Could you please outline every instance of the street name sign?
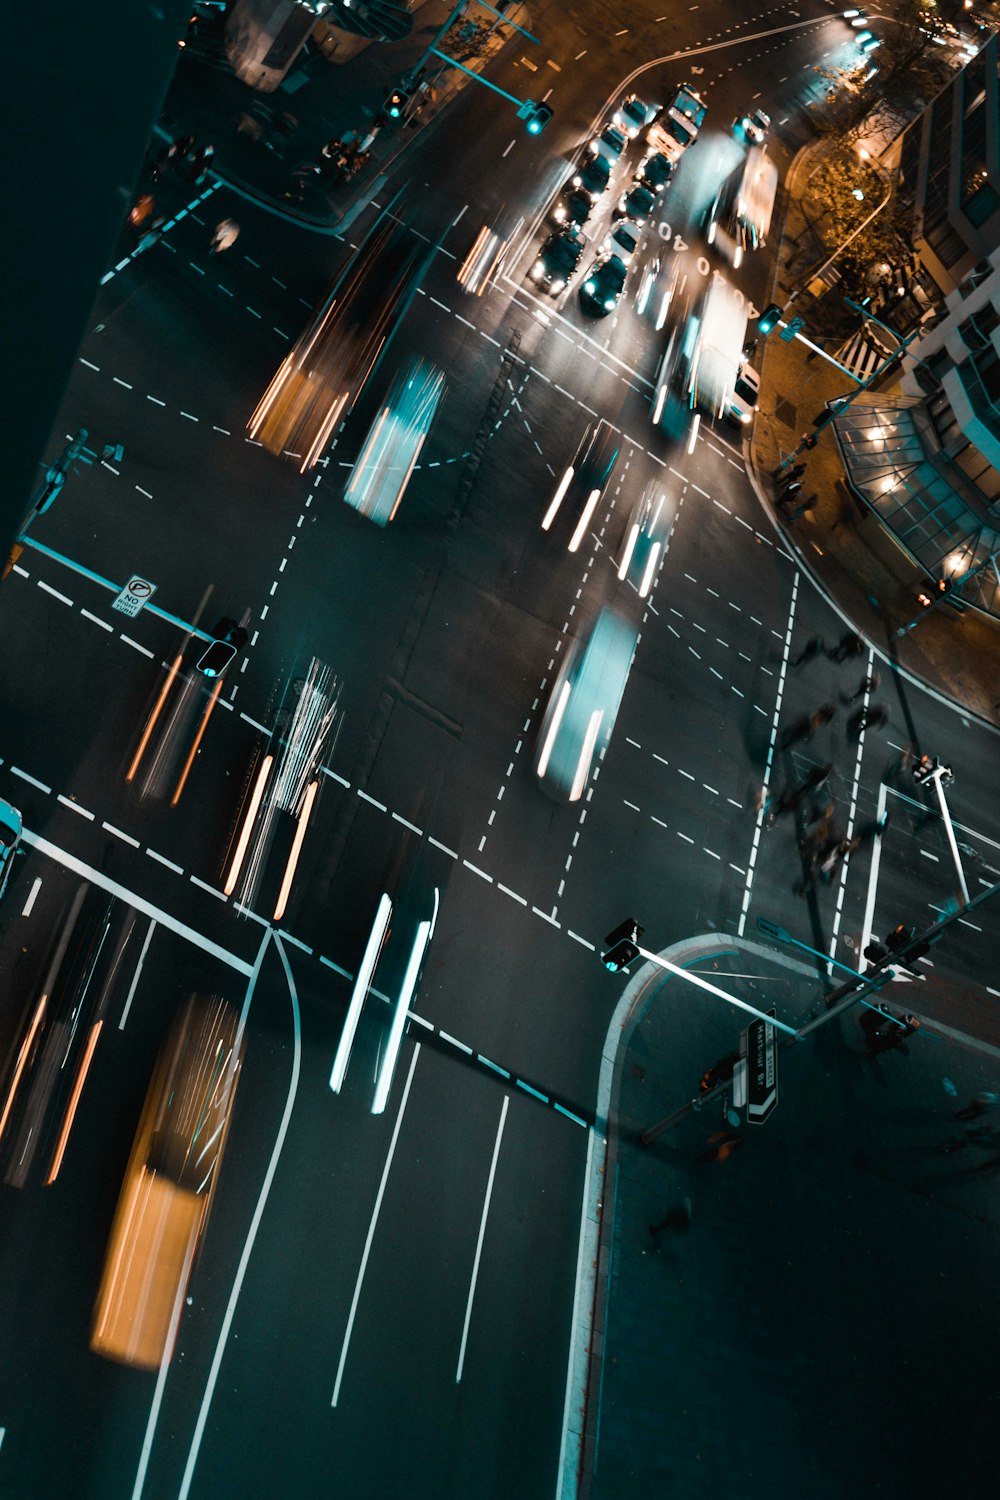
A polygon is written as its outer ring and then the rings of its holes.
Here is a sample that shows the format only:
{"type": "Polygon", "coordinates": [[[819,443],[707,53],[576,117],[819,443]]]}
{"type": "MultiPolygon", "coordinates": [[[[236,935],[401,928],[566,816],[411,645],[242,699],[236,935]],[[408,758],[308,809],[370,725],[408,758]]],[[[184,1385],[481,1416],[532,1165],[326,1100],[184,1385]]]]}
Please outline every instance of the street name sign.
{"type": "MultiPolygon", "coordinates": [[[[775,1040],[775,1028],[767,1022],[755,1018],[747,1027],[746,1037],[747,1093],[747,1123],[763,1124],[776,1107],[778,1097],[777,1070],[777,1056],[775,1040]]],[[[768,1013],[773,1016],[777,1013],[773,1006],[768,1013]]]]}
{"type": "Polygon", "coordinates": [[[112,603],[112,608],[131,617],[137,616],[141,609],[151,598],[156,589],[156,585],[137,576],[133,576],[112,603]]]}

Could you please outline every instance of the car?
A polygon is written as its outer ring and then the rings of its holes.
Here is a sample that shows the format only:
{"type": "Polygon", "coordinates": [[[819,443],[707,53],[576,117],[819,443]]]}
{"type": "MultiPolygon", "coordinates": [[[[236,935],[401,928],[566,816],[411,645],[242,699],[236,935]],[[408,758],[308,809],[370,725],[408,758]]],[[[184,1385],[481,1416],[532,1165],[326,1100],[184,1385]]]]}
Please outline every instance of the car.
{"type": "Polygon", "coordinates": [[[597,156],[603,156],[612,166],[617,162],[625,148],[627,141],[626,135],[613,126],[608,126],[588,143],[588,149],[591,154],[597,156]]]}
{"type": "Polygon", "coordinates": [[[641,130],[654,119],[659,110],[659,106],[645,104],[636,94],[629,94],[616,111],[611,123],[625,133],[630,140],[636,138],[641,130]]]}
{"type": "Polygon", "coordinates": [[[93,1317],[90,1347],[103,1356],[132,1367],[155,1371],[172,1358],[186,1302],[187,1288],[209,1218],[230,1127],[241,1069],[244,1032],[238,1011],[217,996],[193,995],[176,1017],[153,1073],[137,1130],[109,1240],[103,1275],[93,1317]]]}
{"type": "Polygon", "coordinates": [[[217,624],[212,633],[214,639],[196,663],[196,670],[209,679],[219,678],[248,639],[248,633],[237,621],[224,617],[217,624]]]}
{"type": "Polygon", "coordinates": [[[572,644],[556,677],[540,730],[535,758],[535,771],[542,789],[561,802],[576,802],[583,796],[594,765],[608,746],[623,696],[638,639],[637,630],[609,608],[603,608],[590,630],[572,644]]]}
{"type": "Polygon", "coordinates": [[[666,494],[658,483],[654,482],[645,488],[635,503],[625,536],[622,553],[618,567],[618,578],[623,581],[630,580],[642,600],[649,596],[669,536],[673,513],[668,503],[666,494]]]}
{"type": "Polygon", "coordinates": [[[578,265],[584,250],[584,240],[575,228],[568,228],[551,235],[546,241],[532,270],[532,277],[544,289],[554,295],[564,290],[578,265]]]}
{"type": "Polygon", "coordinates": [[[652,151],[646,155],[635,172],[635,180],[649,188],[654,193],[660,193],[668,186],[675,169],[675,164],[664,152],[652,151]]]}
{"type": "Polygon", "coordinates": [[[573,187],[571,183],[556,201],[552,214],[553,221],[559,225],[581,227],[586,223],[595,205],[595,197],[583,187],[573,187]]]}
{"type": "Polygon", "coordinates": [[[492,279],[501,267],[509,243],[495,229],[485,225],[480,231],[466,257],[456,273],[457,279],[467,292],[480,296],[484,294],[492,279]]]}
{"type": "Polygon", "coordinates": [[[20,847],[23,828],[22,818],[19,810],[0,797],[0,897],[2,897],[10,877],[16,856],[20,847]]]}
{"type": "Polygon", "coordinates": [[[393,520],[411,478],[444,390],[445,380],[440,369],[415,356],[398,374],[371,425],[344,491],[344,501],[383,528],[393,520]]]}
{"type": "Polygon", "coordinates": [[[645,225],[655,205],[655,197],[653,192],[643,184],[635,183],[620,196],[614,215],[616,217],[626,217],[641,227],[645,225]]]}
{"type": "Polygon", "coordinates": [[[583,188],[595,200],[607,189],[611,173],[611,163],[605,156],[592,156],[583,161],[571,180],[573,188],[583,188]]]}
{"type": "Polygon", "coordinates": [[[617,306],[623,292],[627,275],[627,267],[618,255],[608,252],[597,257],[579,291],[581,303],[601,316],[613,311],[617,306]]]}
{"type": "Polygon", "coordinates": [[[735,382],[733,395],[728,413],[731,418],[743,425],[748,425],[752,420],[759,401],[760,385],[760,375],[748,361],[744,360],[740,365],[735,382]]]}
{"type": "Polygon", "coordinates": [[[578,550],[616,463],[620,449],[620,442],[614,428],[601,419],[595,426],[588,423],[572,460],[561,477],[541,524],[544,531],[550,532],[559,514],[571,516],[573,527],[567,550],[574,553],[578,550]]]}
{"type": "Polygon", "coordinates": [[[766,137],[771,123],[770,117],[760,108],[736,118],[733,123],[734,131],[738,134],[742,134],[749,143],[756,145],[761,145],[766,137]]]}
{"type": "Polygon", "coordinates": [[[626,266],[630,264],[638,249],[641,239],[641,228],[627,218],[618,223],[605,239],[602,249],[614,253],[626,266]]]}

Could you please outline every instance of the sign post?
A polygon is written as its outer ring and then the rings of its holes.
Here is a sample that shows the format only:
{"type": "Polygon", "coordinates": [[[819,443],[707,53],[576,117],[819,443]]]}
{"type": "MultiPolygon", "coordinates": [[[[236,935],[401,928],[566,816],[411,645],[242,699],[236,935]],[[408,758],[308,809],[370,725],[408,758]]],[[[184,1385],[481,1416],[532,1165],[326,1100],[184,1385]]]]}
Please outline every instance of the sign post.
{"type": "MultiPolygon", "coordinates": [[[[747,1109],[747,1124],[763,1124],[774,1110],[778,1101],[777,1058],[774,1026],[766,1021],[754,1019],[746,1029],[747,1109]]],[[[776,1011],[772,1006],[768,1014],[775,1017],[776,1011]]]]}
{"type": "Polygon", "coordinates": [[[141,609],[151,598],[156,589],[156,585],[137,576],[133,576],[112,603],[112,608],[132,617],[137,616],[141,609]]]}

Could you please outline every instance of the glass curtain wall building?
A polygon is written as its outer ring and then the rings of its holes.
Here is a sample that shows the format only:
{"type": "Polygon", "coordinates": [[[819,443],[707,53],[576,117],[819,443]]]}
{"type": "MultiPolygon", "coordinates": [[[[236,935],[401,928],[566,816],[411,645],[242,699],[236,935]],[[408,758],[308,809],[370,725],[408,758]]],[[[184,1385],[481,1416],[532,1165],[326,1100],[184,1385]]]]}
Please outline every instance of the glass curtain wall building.
{"type": "Polygon", "coordinates": [[[1000,81],[996,35],[908,129],[901,150],[902,196],[914,205],[914,241],[946,291],[943,307],[924,337],[910,345],[896,394],[861,396],[834,421],[851,488],[875,513],[932,585],[959,586],[965,602],[1000,620],[1000,321],[1000,81]]]}

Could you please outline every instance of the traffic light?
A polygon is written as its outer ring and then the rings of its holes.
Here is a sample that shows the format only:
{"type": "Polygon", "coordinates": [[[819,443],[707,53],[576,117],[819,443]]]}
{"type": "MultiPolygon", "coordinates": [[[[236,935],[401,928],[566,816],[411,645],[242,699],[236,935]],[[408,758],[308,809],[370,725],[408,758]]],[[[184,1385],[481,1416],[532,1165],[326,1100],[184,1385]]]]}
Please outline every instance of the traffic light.
{"type": "Polygon", "coordinates": [[[919,784],[925,784],[936,778],[940,779],[943,784],[950,784],[954,778],[950,768],[942,764],[937,756],[932,757],[925,754],[915,761],[911,769],[911,773],[915,781],[919,784]]]}
{"type": "Polygon", "coordinates": [[[604,938],[606,946],[602,956],[602,963],[611,972],[627,972],[629,966],[639,955],[638,940],[646,930],[632,918],[628,918],[604,938]]]}
{"type": "Polygon", "coordinates": [[[529,134],[536,135],[540,133],[552,117],[553,111],[549,105],[542,103],[534,106],[532,111],[527,120],[527,130],[529,134]]]}
{"type": "Polygon", "coordinates": [[[388,96],[384,105],[384,113],[388,115],[390,119],[400,119],[411,97],[409,93],[401,89],[394,89],[388,96]]]}
{"type": "Polygon", "coordinates": [[[777,304],[770,304],[761,313],[758,322],[758,334],[766,335],[773,331],[780,321],[782,310],[777,304]]]}

